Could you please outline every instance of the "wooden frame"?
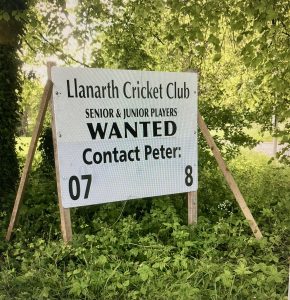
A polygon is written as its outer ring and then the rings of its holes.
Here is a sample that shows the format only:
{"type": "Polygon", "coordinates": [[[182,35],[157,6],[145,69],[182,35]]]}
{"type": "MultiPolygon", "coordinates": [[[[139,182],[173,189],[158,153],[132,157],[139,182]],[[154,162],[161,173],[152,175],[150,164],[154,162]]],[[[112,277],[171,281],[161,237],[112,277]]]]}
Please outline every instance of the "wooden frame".
{"type": "Polygon", "coordinates": [[[195,191],[187,193],[188,211],[188,225],[193,225],[197,224],[197,191],[195,191]]]}
{"type": "MultiPolygon", "coordinates": [[[[12,233],[17,221],[21,204],[22,204],[24,192],[28,181],[28,176],[32,165],[32,161],[34,156],[39,136],[42,129],[45,115],[49,101],[52,97],[52,92],[53,84],[51,80],[51,68],[56,64],[49,62],[47,66],[48,79],[42,96],[38,115],[35,127],[33,133],[27,157],[19,185],[6,236],[7,241],[11,240],[12,233]]],[[[198,125],[220,168],[244,215],[247,220],[252,231],[257,240],[262,238],[262,234],[251,213],[236,183],[211,135],[200,113],[198,111],[198,125]]],[[[55,164],[57,184],[58,202],[60,213],[62,237],[66,243],[72,240],[72,233],[70,213],[70,209],[63,208],[61,198],[58,155],[57,154],[56,131],[54,119],[54,114],[52,114],[53,143],[54,147],[55,164]]],[[[187,193],[188,211],[188,224],[193,225],[197,223],[197,191],[187,193]]],[[[51,108],[53,111],[53,106],[51,108]]]]}

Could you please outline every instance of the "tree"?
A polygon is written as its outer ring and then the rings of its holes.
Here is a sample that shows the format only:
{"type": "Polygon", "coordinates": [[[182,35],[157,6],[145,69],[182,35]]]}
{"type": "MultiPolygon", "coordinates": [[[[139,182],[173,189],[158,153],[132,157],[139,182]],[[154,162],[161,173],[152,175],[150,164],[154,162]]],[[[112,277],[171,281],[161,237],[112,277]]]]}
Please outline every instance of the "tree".
{"type": "Polygon", "coordinates": [[[274,112],[285,125],[280,133],[285,141],[289,140],[289,76],[289,10],[289,0],[256,0],[252,1],[233,0],[219,1],[215,0],[197,1],[160,0],[138,1],[129,1],[113,0],[109,1],[89,0],[79,1],[76,12],[76,25],[70,22],[64,0],[44,1],[33,7],[29,25],[33,34],[27,34],[25,38],[26,49],[35,53],[54,53],[67,64],[80,64],[101,67],[172,71],[182,71],[190,69],[198,69],[200,76],[200,109],[211,129],[217,129],[219,143],[227,149],[235,150],[237,145],[254,144],[244,133],[242,128],[251,126],[254,121],[261,124],[263,130],[271,129],[271,118],[274,112]],[[79,43],[78,51],[83,52],[83,61],[74,58],[72,53],[63,47],[72,35],[79,43]],[[69,27],[73,32],[68,35],[64,30],[69,27]]]}
{"type": "MultiPolygon", "coordinates": [[[[280,0],[276,1],[272,0],[262,1],[254,0],[256,1],[237,1],[236,11],[233,13],[233,17],[229,21],[229,26],[236,36],[237,43],[241,50],[241,56],[246,66],[254,70],[256,75],[255,82],[255,88],[252,92],[263,94],[263,97],[257,97],[256,105],[257,107],[257,118],[262,124],[264,129],[272,129],[271,119],[272,115],[276,115],[279,122],[283,123],[284,126],[272,134],[282,137],[282,143],[288,143],[288,149],[290,149],[290,94],[289,90],[290,80],[290,68],[289,64],[290,54],[290,2],[286,0],[280,0]]],[[[289,158],[282,152],[280,155],[280,160],[290,164],[289,158]]]]}
{"type": "MultiPolygon", "coordinates": [[[[79,42],[81,43],[84,36],[91,36],[93,52],[91,65],[98,67],[157,70],[168,71],[183,71],[194,69],[199,71],[200,96],[199,108],[211,129],[217,131],[216,140],[227,156],[231,156],[236,153],[238,145],[253,145],[253,140],[244,133],[243,128],[251,126],[253,118],[247,106],[235,105],[226,101],[228,92],[224,84],[228,78],[236,75],[237,69],[241,70],[239,63],[234,55],[228,56],[233,51],[227,49],[227,53],[222,49],[223,37],[228,34],[225,27],[222,23],[226,8],[218,1],[207,1],[203,4],[198,2],[168,1],[113,1],[109,3],[102,3],[98,1],[82,1],[78,9],[78,17],[83,20],[81,24],[85,23],[86,27],[80,25],[75,31],[76,35],[80,37],[79,42]]],[[[202,145],[203,151],[207,148],[202,145]]]]}
{"type": "Polygon", "coordinates": [[[24,23],[22,17],[27,7],[27,1],[23,0],[18,0],[12,1],[6,0],[2,0],[0,4],[0,121],[1,125],[0,130],[0,164],[1,168],[0,177],[0,195],[1,199],[9,190],[13,189],[18,178],[19,171],[17,158],[15,150],[15,140],[16,132],[19,120],[19,105],[21,89],[21,84],[19,74],[21,63],[18,56],[18,51],[21,45],[20,38],[24,30],[24,23]]]}
{"type": "Polygon", "coordinates": [[[273,114],[277,115],[279,122],[283,122],[284,127],[274,134],[282,136],[282,142],[289,142],[290,125],[289,120],[289,108],[290,100],[289,89],[290,79],[289,75],[290,39],[290,3],[286,0],[263,0],[247,1],[235,0],[219,1],[215,0],[197,1],[180,1],[176,0],[166,1],[114,1],[104,2],[83,0],[78,8],[79,26],[75,31],[80,43],[89,35],[93,46],[92,66],[103,67],[184,71],[188,69],[197,69],[200,74],[200,108],[210,127],[223,132],[225,145],[241,144],[245,145],[247,141],[242,129],[254,122],[261,124],[263,130],[271,130],[271,119],[273,114]],[[227,100],[231,97],[231,103],[227,100]]]}

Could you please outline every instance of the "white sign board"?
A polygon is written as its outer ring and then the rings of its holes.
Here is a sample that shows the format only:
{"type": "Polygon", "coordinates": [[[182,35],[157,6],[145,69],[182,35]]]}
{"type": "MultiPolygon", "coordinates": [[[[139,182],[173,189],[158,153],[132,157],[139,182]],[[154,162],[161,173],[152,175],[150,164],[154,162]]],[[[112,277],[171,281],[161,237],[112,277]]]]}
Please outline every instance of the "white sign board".
{"type": "Polygon", "coordinates": [[[57,146],[62,203],[65,208],[169,194],[193,191],[197,191],[197,73],[179,73],[78,68],[52,67],[54,117],[56,128],[57,146]]]}

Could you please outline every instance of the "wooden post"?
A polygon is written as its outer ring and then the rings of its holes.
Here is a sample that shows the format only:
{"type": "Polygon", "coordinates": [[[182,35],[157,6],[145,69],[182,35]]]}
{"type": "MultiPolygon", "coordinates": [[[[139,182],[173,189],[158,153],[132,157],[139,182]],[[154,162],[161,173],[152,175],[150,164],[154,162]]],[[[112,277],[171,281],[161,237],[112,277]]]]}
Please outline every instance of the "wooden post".
{"type": "MultiPolygon", "coordinates": [[[[54,117],[53,108],[53,104],[51,101],[52,119],[52,127],[53,139],[54,153],[55,165],[56,175],[57,185],[58,201],[60,213],[61,225],[61,230],[64,242],[66,243],[72,240],[72,231],[70,213],[70,209],[62,207],[61,192],[60,186],[59,169],[59,164],[57,151],[56,132],[54,117]]],[[[47,71],[48,77],[51,81],[51,68],[56,64],[52,62],[48,62],[47,65],[47,71]]]]}
{"type": "Polygon", "coordinates": [[[189,192],[187,193],[188,209],[188,225],[193,225],[197,224],[197,192],[195,191],[191,192],[189,192]]]}
{"type": "Polygon", "coordinates": [[[222,157],[220,152],[213,139],[200,113],[198,113],[198,124],[201,131],[206,140],[206,141],[212,152],[222,172],[238,203],[244,215],[247,220],[256,239],[262,239],[262,234],[252,215],[250,210],[247,205],[235,181],[226,164],[222,157]]]}
{"type": "MultiPolygon", "coordinates": [[[[187,195],[188,213],[188,225],[196,225],[197,223],[198,212],[197,211],[197,191],[192,191],[194,192],[188,192],[187,195]]],[[[192,69],[188,69],[187,72],[193,72],[197,73],[197,76],[199,76],[199,71],[197,70],[192,69]]],[[[197,132],[196,133],[197,135],[197,132]]]]}
{"type": "Polygon", "coordinates": [[[36,123],[31,140],[27,157],[23,170],[17,193],[8,229],[6,235],[6,241],[10,241],[13,230],[18,218],[20,206],[21,206],[26,185],[28,181],[28,176],[31,168],[34,155],[36,150],[37,142],[43,126],[43,123],[49,100],[51,98],[52,90],[53,85],[51,80],[48,80],[44,89],[41,101],[36,123]]]}

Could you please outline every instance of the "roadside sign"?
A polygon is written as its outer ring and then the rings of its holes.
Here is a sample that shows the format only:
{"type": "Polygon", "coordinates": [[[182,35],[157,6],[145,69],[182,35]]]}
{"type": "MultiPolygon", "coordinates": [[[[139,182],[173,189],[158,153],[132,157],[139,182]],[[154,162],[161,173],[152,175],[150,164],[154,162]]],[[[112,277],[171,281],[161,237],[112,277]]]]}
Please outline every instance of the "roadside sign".
{"type": "Polygon", "coordinates": [[[63,207],[68,208],[131,199],[193,191],[197,191],[197,73],[189,73],[159,72],[60,67],[52,67],[53,93],[53,107],[56,130],[57,150],[59,165],[59,174],[63,207]]]}

